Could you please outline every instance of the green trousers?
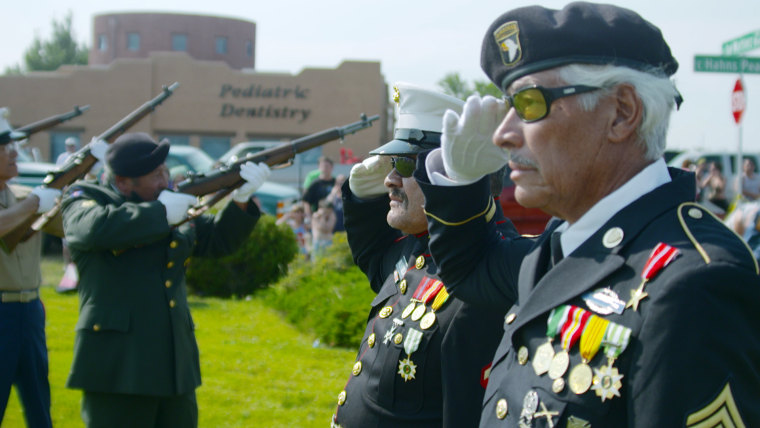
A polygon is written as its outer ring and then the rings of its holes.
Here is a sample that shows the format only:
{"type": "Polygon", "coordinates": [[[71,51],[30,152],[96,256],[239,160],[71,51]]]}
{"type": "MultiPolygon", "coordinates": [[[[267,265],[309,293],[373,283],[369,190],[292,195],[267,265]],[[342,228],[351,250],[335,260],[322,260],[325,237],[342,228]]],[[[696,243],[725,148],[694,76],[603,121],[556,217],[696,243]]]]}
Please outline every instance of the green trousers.
{"type": "Polygon", "coordinates": [[[82,405],[82,418],[87,428],[198,428],[198,412],[195,391],[191,392],[180,395],[167,397],[123,394],[105,393],[84,391],[82,405]]]}

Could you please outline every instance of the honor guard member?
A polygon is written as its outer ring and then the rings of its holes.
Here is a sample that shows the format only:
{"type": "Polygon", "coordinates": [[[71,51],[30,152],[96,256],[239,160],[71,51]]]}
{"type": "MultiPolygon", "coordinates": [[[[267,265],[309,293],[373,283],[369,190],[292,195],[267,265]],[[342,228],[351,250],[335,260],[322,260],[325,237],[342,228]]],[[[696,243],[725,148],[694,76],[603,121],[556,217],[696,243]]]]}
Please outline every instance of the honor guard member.
{"type": "MultiPolygon", "coordinates": [[[[366,275],[377,296],[372,302],[366,330],[348,382],[338,396],[338,405],[331,425],[347,428],[386,427],[476,427],[490,361],[499,339],[504,311],[487,311],[452,298],[436,273],[437,269],[428,249],[427,224],[423,209],[424,198],[412,176],[417,153],[439,146],[441,118],[446,109],[461,109],[461,100],[403,83],[397,83],[394,96],[399,108],[394,140],[369,153],[374,156],[353,167],[348,181],[342,188],[347,236],[354,260],[366,275]]],[[[503,224],[505,232],[516,234],[510,221],[503,224]]]]}
{"type": "Polygon", "coordinates": [[[429,154],[426,166],[442,158],[443,173],[459,187],[417,168],[415,175],[425,194],[433,254],[445,284],[455,298],[509,309],[501,342],[495,354],[480,421],[482,427],[760,427],[760,284],[756,262],[745,244],[708,211],[694,202],[695,175],[678,169],[668,169],[662,157],[670,112],[680,103],[680,95],[670,79],[678,65],[659,29],[630,10],[608,5],[573,2],[560,11],[535,6],[516,9],[501,15],[485,33],[481,60],[484,71],[503,92],[506,105],[492,98],[469,98],[462,115],[446,114],[441,152],[429,154]],[[482,215],[491,203],[483,176],[508,155],[517,201],[524,206],[540,208],[555,217],[528,253],[517,250],[511,241],[492,238],[493,221],[482,215]],[[490,143],[483,124],[498,123],[490,143]],[[522,260],[516,282],[512,280],[514,259],[522,260]]]}
{"type": "Polygon", "coordinates": [[[249,235],[261,213],[250,197],[269,175],[268,166],[250,162],[241,166],[240,174],[245,183],[233,192],[232,199],[216,216],[201,216],[185,222],[188,208],[195,203],[195,196],[168,191],[168,172],[164,163],[169,149],[169,142],[157,143],[146,133],[126,133],[110,145],[105,155],[107,168],[106,182],[80,181],[71,186],[63,203],[63,222],[72,257],[79,269],[79,310],[72,366],[66,386],[83,390],[82,416],[87,427],[197,427],[197,411],[195,390],[201,383],[198,352],[193,323],[186,298],[185,269],[190,256],[222,256],[235,250],[249,235]]]}
{"type": "MultiPolygon", "coordinates": [[[[51,427],[50,404],[50,390],[48,378],[48,357],[46,344],[44,307],[39,297],[39,288],[41,284],[41,234],[34,234],[30,239],[19,243],[11,252],[0,240],[0,323],[0,422],[1,426],[12,385],[16,386],[28,427],[51,427]]],[[[60,191],[41,187],[33,189],[8,183],[19,174],[16,161],[18,155],[15,140],[25,136],[12,129],[7,120],[8,109],[0,107],[0,239],[36,213],[41,214],[53,208],[60,191]]]]}

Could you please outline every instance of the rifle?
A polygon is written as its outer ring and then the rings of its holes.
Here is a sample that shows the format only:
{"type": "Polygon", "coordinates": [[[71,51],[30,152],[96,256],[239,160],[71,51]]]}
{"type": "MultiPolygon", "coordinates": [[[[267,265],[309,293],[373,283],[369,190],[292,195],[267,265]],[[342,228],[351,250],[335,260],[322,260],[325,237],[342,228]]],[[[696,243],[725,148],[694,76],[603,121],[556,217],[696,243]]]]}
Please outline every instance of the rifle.
{"type": "MultiPolygon", "coordinates": [[[[58,189],[62,189],[84,176],[98,161],[91,153],[91,142],[72,155],[61,168],[50,172],[43,181],[46,187],[58,189]]],[[[173,93],[180,84],[176,82],[168,86],[163,86],[161,93],[154,98],[148,101],[95,138],[111,143],[119,136],[149,114],[173,93]]],[[[21,224],[4,236],[0,242],[0,246],[9,253],[15,248],[17,244],[30,238],[34,233],[39,231],[59,213],[61,203],[43,215],[34,214],[21,224]]]]}
{"type": "Polygon", "coordinates": [[[11,138],[11,141],[19,141],[25,139],[34,134],[50,128],[79,116],[89,109],[89,105],[81,107],[75,105],[73,110],[69,112],[49,117],[15,129],[15,131],[25,134],[24,135],[16,138],[11,138]]]}
{"type": "Polygon", "coordinates": [[[204,212],[245,182],[239,175],[240,166],[249,161],[256,163],[263,162],[272,167],[284,164],[288,165],[295,155],[337,139],[343,140],[344,137],[371,126],[372,122],[379,119],[379,115],[368,117],[362,113],[361,120],[341,127],[335,127],[302,137],[276,147],[251,154],[229,165],[224,165],[208,173],[190,175],[188,179],[178,184],[178,191],[197,196],[204,196],[214,192],[218,192],[202,204],[191,209],[188,219],[196,217],[204,212]]]}

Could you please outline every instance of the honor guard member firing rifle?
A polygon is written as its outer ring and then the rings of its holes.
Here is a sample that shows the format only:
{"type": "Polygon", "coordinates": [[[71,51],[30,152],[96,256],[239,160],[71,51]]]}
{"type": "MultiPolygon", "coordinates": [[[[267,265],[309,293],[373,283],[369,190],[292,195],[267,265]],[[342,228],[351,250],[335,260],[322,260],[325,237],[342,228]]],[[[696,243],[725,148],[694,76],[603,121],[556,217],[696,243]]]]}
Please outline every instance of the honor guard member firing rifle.
{"type": "Polygon", "coordinates": [[[445,174],[460,187],[439,187],[426,182],[447,183],[419,168],[415,176],[423,187],[430,224],[431,248],[450,293],[465,300],[509,309],[501,344],[495,354],[481,419],[482,427],[669,427],[760,426],[760,282],[756,262],[744,243],[708,211],[694,202],[695,175],[667,167],[662,157],[670,112],[682,101],[671,79],[678,66],[659,29],[630,10],[608,5],[573,2],[560,11],[536,6],[516,9],[499,16],[484,35],[481,64],[489,77],[504,93],[507,105],[489,97],[468,99],[461,118],[447,112],[441,152],[428,155],[426,166],[442,158],[445,174]],[[540,208],[555,216],[529,252],[518,251],[511,241],[493,239],[492,221],[482,215],[491,203],[483,176],[508,159],[520,205],[540,208]],[[513,282],[510,264],[522,259],[518,280],[513,282]],[[489,129],[483,124],[500,124],[489,129]]]}
{"type": "MultiPolygon", "coordinates": [[[[376,292],[364,337],[349,380],[340,394],[332,425],[347,428],[382,427],[471,427],[477,425],[490,362],[502,331],[503,310],[484,310],[450,297],[437,274],[437,269],[428,249],[428,238],[423,196],[412,176],[418,152],[439,146],[442,115],[446,109],[460,109],[463,102],[458,99],[399,82],[394,96],[399,108],[394,140],[371,152],[373,156],[353,167],[348,181],[342,188],[347,236],[355,262],[368,277],[371,288],[376,292]]],[[[503,223],[504,233],[517,234],[509,221],[503,223]]]]}
{"type": "Polygon", "coordinates": [[[232,193],[232,200],[215,216],[202,216],[183,223],[189,209],[197,199],[193,196],[169,191],[167,169],[164,162],[170,147],[167,142],[157,143],[146,133],[126,133],[110,145],[106,153],[107,182],[80,181],[71,186],[63,203],[63,222],[72,257],[79,269],[80,279],[78,287],[80,302],[73,361],[67,387],[83,390],[82,415],[87,427],[197,427],[197,411],[195,390],[201,383],[198,353],[193,324],[186,298],[185,267],[190,256],[222,256],[235,250],[249,235],[261,213],[250,197],[269,176],[268,166],[251,162],[241,165],[240,176],[247,182],[232,193]]]}
{"type": "MultiPolygon", "coordinates": [[[[45,314],[43,304],[39,298],[39,289],[41,282],[40,260],[41,256],[41,236],[38,235],[7,252],[5,248],[0,249],[0,426],[1,425],[12,385],[16,385],[28,427],[51,427],[50,404],[50,390],[48,378],[48,359],[45,330],[45,314]]],[[[9,184],[9,180],[18,175],[16,143],[15,139],[24,137],[13,130],[7,122],[7,108],[0,108],[0,238],[23,222],[33,213],[44,213],[52,208],[61,191],[39,187],[31,190],[22,186],[9,184]]]]}

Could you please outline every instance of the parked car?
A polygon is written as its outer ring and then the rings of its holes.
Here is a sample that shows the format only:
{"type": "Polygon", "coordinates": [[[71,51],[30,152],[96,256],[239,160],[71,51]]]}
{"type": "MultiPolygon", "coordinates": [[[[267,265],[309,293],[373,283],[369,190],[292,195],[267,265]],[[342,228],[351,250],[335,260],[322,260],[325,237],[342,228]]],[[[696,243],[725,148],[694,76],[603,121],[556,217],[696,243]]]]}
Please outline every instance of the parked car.
{"type": "MultiPolygon", "coordinates": [[[[193,146],[179,145],[171,145],[166,161],[167,166],[172,174],[202,173],[211,171],[217,163],[207,154],[202,150],[193,146]]],[[[255,195],[259,200],[262,210],[267,213],[273,215],[278,215],[278,208],[281,210],[291,204],[301,196],[298,191],[293,187],[273,182],[271,180],[264,183],[257,191],[255,195]]]]}
{"type": "Polygon", "coordinates": [[[44,179],[50,171],[56,169],[56,165],[54,163],[44,162],[37,162],[23,149],[17,150],[18,156],[16,161],[18,169],[18,176],[10,180],[12,183],[34,187],[42,184],[44,179]]]}
{"type": "MultiPolygon", "coordinates": [[[[292,165],[273,168],[270,181],[288,185],[297,189],[302,193],[304,181],[310,172],[317,170],[318,166],[318,160],[322,153],[321,147],[317,147],[310,150],[295,155],[292,165]]],[[[231,164],[236,162],[241,159],[267,149],[274,148],[287,143],[276,141],[254,141],[250,142],[243,142],[236,144],[218,159],[219,164],[231,164]]],[[[340,164],[338,159],[333,159],[334,163],[333,176],[344,175],[348,177],[351,168],[354,164],[340,164]]]]}

